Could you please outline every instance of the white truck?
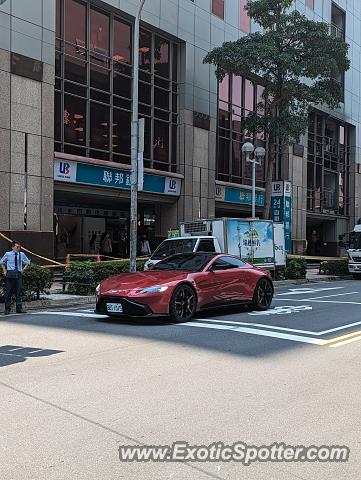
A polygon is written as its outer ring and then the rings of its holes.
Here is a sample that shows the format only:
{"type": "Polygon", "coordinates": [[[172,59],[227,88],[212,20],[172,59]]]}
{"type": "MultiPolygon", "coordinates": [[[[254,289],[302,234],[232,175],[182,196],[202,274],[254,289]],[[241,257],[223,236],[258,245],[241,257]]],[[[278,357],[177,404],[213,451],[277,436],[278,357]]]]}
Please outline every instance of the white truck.
{"type": "Polygon", "coordinates": [[[167,239],[162,242],[145,265],[145,269],[170,255],[177,253],[196,252],[206,252],[227,253],[239,256],[246,261],[265,269],[274,270],[276,266],[285,265],[284,234],[283,224],[277,224],[267,220],[250,220],[230,218],[221,218],[180,223],[179,236],[167,239]]]}
{"type": "Polygon", "coordinates": [[[361,225],[357,224],[352,231],[349,236],[349,247],[347,251],[348,255],[348,267],[349,271],[355,279],[361,279],[361,225]]]}

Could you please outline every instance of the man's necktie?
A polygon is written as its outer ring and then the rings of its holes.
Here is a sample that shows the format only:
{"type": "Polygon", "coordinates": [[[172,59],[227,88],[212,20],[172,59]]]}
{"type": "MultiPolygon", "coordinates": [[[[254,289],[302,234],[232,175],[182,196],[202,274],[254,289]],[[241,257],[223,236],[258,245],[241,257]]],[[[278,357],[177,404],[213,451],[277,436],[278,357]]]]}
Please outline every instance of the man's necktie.
{"type": "Polygon", "coordinates": [[[15,253],[15,270],[18,271],[18,255],[19,254],[15,253]]]}

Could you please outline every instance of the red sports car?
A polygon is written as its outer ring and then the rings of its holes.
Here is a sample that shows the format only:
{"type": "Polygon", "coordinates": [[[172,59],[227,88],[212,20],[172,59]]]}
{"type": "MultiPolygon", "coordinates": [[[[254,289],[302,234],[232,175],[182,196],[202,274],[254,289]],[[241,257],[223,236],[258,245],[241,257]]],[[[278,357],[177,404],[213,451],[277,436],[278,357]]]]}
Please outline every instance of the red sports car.
{"type": "Polygon", "coordinates": [[[113,317],[124,316],[129,317],[170,316],[174,322],[184,322],[190,320],[197,311],[214,307],[247,304],[251,305],[253,309],[262,310],[268,309],[271,305],[274,291],[270,273],[256,268],[235,256],[223,254],[207,253],[188,253],[174,255],[156,264],[148,270],[135,273],[126,273],[111,277],[103,281],[97,288],[96,292],[97,300],[95,312],[113,317]]]}

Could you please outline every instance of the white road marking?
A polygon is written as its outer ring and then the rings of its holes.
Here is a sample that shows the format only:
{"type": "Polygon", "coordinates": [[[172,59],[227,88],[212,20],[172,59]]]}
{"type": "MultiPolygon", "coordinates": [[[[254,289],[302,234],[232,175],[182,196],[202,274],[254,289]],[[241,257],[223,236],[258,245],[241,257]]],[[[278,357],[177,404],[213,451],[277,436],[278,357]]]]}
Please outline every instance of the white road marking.
{"type": "Polygon", "coordinates": [[[301,305],[299,306],[286,306],[274,307],[273,309],[269,309],[265,311],[251,312],[248,313],[248,315],[255,316],[282,315],[287,314],[296,313],[307,310],[312,310],[312,306],[306,305],[301,305]]]}
{"type": "Polygon", "coordinates": [[[313,289],[309,287],[305,288],[291,289],[290,288],[288,293],[283,293],[275,295],[278,297],[280,296],[295,295],[304,294],[324,291],[342,289],[346,287],[332,287],[317,289],[313,289]]]}
{"type": "Polygon", "coordinates": [[[270,330],[275,330],[286,331],[290,332],[297,333],[307,334],[315,336],[315,335],[319,335],[319,332],[309,331],[289,328],[276,326],[272,325],[262,324],[247,322],[243,322],[229,321],[213,319],[201,319],[202,322],[206,322],[226,324],[240,325],[257,327],[270,330]]]}
{"type": "Polygon", "coordinates": [[[327,295],[315,297],[306,298],[301,300],[302,299],[287,299],[289,298],[282,299],[274,298],[274,300],[281,301],[300,301],[307,302],[312,300],[316,300],[320,299],[329,298],[341,296],[351,295],[355,294],[359,294],[361,292],[348,292],[346,293],[342,293],[330,295],[327,295]]]}
{"type": "Polygon", "coordinates": [[[71,312],[51,311],[43,311],[39,312],[35,312],[31,314],[36,315],[58,315],[63,316],[78,317],[103,318],[107,318],[107,315],[104,315],[92,313],[71,312]]]}
{"type": "Polygon", "coordinates": [[[200,328],[214,329],[227,330],[235,332],[251,334],[261,336],[271,337],[286,340],[297,342],[313,344],[318,345],[323,345],[324,340],[318,339],[295,335],[290,334],[286,334],[279,332],[275,332],[242,327],[237,327],[222,325],[210,325],[205,323],[193,322],[189,322],[185,323],[181,323],[176,325],[200,328]]]}

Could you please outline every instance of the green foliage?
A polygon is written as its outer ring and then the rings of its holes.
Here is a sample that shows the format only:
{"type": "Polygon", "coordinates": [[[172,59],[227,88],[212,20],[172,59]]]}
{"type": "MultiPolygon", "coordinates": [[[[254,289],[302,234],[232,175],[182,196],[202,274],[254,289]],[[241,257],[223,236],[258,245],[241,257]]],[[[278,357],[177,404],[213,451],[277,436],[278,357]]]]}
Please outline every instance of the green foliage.
{"type": "Polygon", "coordinates": [[[288,279],[302,279],[306,278],[307,264],[306,260],[305,260],[301,258],[299,259],[294,259],[287,261],[286,274],[288,279]]]}
{"type": "Polygon", "coordinates": [[[338,275],[342,276],[345,275],[349,275],[348,265],[348,261],[343,259],[339,259],[337,260],[323,261],[320,266],[320,270],[322,274],[329,275],[338,275]]]}
{"type": "Polygon", "coordinates": [[[336,107],[341,99],[341,88],[336,77],[348,70],[350,63],[347,57],[348,45],[341,39],[330,35],[328,24],[311,20],[296,10],[290,10],[293,0],[248,0],[247,8],[249,16],[261,27],[261,31],[247,35],[236,41],[223,43],[223,45],[214,49],[205,57],[204,62],[215,66],[217,78],[221,79],[227,74],[246,76],[265,86],[265,93],[257,108],[257,113],[246,119],[246,128],[252,132],[261,130],[275,138],[279,138],[284,142],[297,141],[307,128],[308,104],[325,104],[332,108],[336,107]]]}
{"type": "MultiPolygon", "coordinates": [[[[103,262],[99,263],[95,262],[86,261],[84,262],[71,262],[71,271],[65,275],[66,282],[69,282],[68,293],[80,295],[94,295],[96,287],[101,281],[111,276],[123,273],[129,273],[129,261],[119,262],[103,262]]],[[[143,270],[145,261],[137,261],[137,270],[143,270]]]]}
{"type": "MultiPolygon", "coordinates": [[[[32,264],[26,270],[23,275],[23,284],[22,299],[28,301],[37,299],[41,293],[46,293],[50,289],[52,282],[52,277],[50,271],[42,268],[38,265],[32,264]]],[[[0,296],[3,297],[5,288],[5,278],[1,269],[0,276],[0,296]]]]}
{"type": "Polygon", "coordinates": [[[298,279],[302,279],[306,278],[307,264],[304,259],[300,258],[301,259],[295,259],[287,260],[287,264],[285,268],[276,269],[276,280],[298,279]]]}

